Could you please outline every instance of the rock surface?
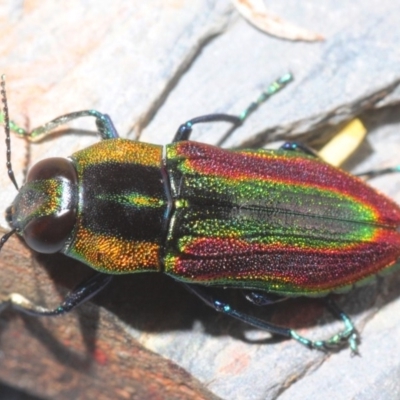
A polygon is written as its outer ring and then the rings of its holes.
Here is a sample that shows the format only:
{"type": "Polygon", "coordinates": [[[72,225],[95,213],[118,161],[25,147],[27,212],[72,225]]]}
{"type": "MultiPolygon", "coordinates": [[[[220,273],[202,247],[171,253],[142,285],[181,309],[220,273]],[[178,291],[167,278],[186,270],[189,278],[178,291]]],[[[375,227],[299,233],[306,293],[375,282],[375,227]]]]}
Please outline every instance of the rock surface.
{"type": "MultiPolygon", "coordinates": [[[[6,73],[10,113],[17,123],[31,128],[70,111],[93,108],[110,114],[121,136],[162,144],[170,142],[178,126],[192,117],[215,112],[238,114],[273,80],[290,69],[296,80],[252,115],[244,125],[223,141],[223,146],[262,146],[274,139],[290,138],[320,144],[328,140],[333,126],[359,115],[370,132],[367,140],[345,167],[356,172],[399,164],[400,99],[399,4],[388,0],[319,2],[286,0],[267,5],[273,12],[297,25],[322,34],[327,40],[315,43],[289,42],[270,37],[258,31],[241,18],[228,1],[174,0],[131,1],[71,0],[67,7],[51,0],[17,3],[10,0],[1,4],[0,71],[6,73]]],[[[152,389],[140,373],[124,374],[141,366],[120,360],[125,355],[141,357],[141,345],[179,365],[193,376],[188,385],[187,397],[235,399],[307,399],[320,396],[347,399],[391,399],[400,397],[399,371],[400,329],[399,272],[340,298],[339,303],[352,317],[361,334],[360,357],[351,357],[347,349],[333,355],[310,351],[291,341],[268,340],[269,336],[209,310],[177,284],[164,277],[138,276],[117,277],[111,287],[93,301],[103,310],[88,305],[68,319],[59,318],[42,324],[31,318],[21,318],[11,311],[1,318],[0,380],[45,398],[85,398],[101,391],[101,385],[108,376],[111,387],[121,375],[125,386],[116,396],[135,396],[134,385],[152,389]],[[87,351],[97,364],[81,363],[80,375],[90,374],[87,388],[79,384],[79,375],[72,375],[77,358],[71,348],[78,354],[87,351]],[[33,358],[35,345],[41,352],[40,372],[57,380],[56,388],[37,380],[39,368],[33,358]],[[97,338],[102,338],[97,347],[109,354],[107,363],[92,349],[97,338]],[[132,342],[139,347],[132,353],[126,353],[132,342]],[[83,343],[73,343],[81,331],[83,343]],[[24,349],[24,341],[29,339],[29,349],[24,349]],[[112,330],[121,330],[121,335],[112,334],[112,330]],[[77,391],[64,390],[72,385],[77,391]]],[[[30,261],[30,251],[5,249],[1,252],[0,289],[2,296],[17,289],[35,301],[56,304],[62,287],[73,288],[80,274],[72,273],[67,260],[41,256],[30,261]],[[45,265],[43,274],[30,268],[38,262],[45,265]]],[[[22,182],[24,168],[39,159],[51,156],[66,156],[98,140],[86,131],[94,131],[94,123],[82,120],[71,124],[72,133],[28,147],[23,140],[12,138],[13,163],[18,182],[22,182]]],[[[262,316],[279,324],[293,326],[304,334],[316,338],[329,336],[342,326],[334,322],[318,301],[296,300],[260,312],[262,316]]],[[[223,123],[196,127],[192,139],[214,144],[220,142],[229,127],[223,123]]],[[[400,176],[392,175],[374,179],[371,183],[400,203],[400,176]]],[[[0,199],[5,209],[16,194],[4,171],[0,176],[0,199]]],[[[173,363],[165,364],[156,356],[148,369],[162,367],[163,378],[178,385],[168,374],[174,375],[173,363]]],[[[2,231],[9,229],[2,218],[2,231]]],[[[1,142],[0,154],[6,154],[1,142]]]]}

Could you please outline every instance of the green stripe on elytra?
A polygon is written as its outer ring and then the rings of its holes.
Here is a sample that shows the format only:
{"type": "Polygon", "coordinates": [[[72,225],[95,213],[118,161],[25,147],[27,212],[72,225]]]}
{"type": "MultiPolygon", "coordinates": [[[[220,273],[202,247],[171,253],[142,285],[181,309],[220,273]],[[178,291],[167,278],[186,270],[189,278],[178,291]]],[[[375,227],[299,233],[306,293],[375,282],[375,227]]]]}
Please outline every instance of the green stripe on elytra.
{"type": "MultiPolygon", "coordinates": [[[[328,249],[332,250],[344,248],[364,242],[369,242],[369,237],[372,240],[377,229],[373,227],[365,227],[361,231],[355,231],[344,235],[339,239],[330,238],[326,237],[322,238],[306,236],[304,230],[295,228],[284,230],[280,230],[273,228],[269,228],[263,224],[258,224],[254,221],[235,221],[227,222],[220,220],[205,220],[201,221],[196,219],[187,230],[187,234],[180,239],[179,238],[178,247],[180,251],[185,252],[186,245],[191,245],[196,239],[201,238],[233,239],[242,240],[251,244],[257,244],[269,246],[295,247],[301,249],[328,249]]],[[[185,233],[185,226],[181,226],[181,230],[185,233]]]]}
{"type": "Polygon", "coordinates": [[[185,208],[185,217],[180,222],[180,229],[184,236],[180,241],[178,245],[182,250],[197,237],[243,239],[250,243],[285,245],[303,248],[341,248],[373,240],[377,227],[374,223],[374,211],[361,204],[345,195],[316,188],[302,186],[298,187],[299,197],[293,196],[292,192],[294,184],[290,186],[291,191],[285,191],[287,186],[281,183],[252,180],[243,182],[232,181],[225,178],[197,176],[184,181],[187,192],[198,191],[206,198],[226,199],[227,203],[232,202],[226,205],[216,202],[205,211],[192,204],[190,200],[176,204],[177,208],[185,208]],[[339,203],[345,212],[340,219],[333,216],[326,216],[323,212],[319,215],[313,214],[312,205],[309,213],[302,214],[291,211],[290,207],[295,202],[308,201],[313,198],[318,198],[322,196],[323,201],[329,198],[339,203]],[[235,192],[235,198],[231,199],[223,194],[235,192]],[[257,198],[263,201],[257,206],[257,198]],[[267,195],[269,204],[264,203],[267,195]],[[337,229],[329,230],[335,224],[337,229]]]}
{"type": "Polygon", "coordinates": [[[157,208],[161,207],[165,205],[165,201],[159,198],[146,196],[139,193],[134,192],[126,194],[113,194],[107,195],[109,194],[104,194],[96,195],[97,199],[104,200],[109,202],[113,202],[124,205],[130,205],[136,208],[157,208]]]}
{"type": "MultiPolygon", "coordinates": [[[[319,200],[315,205],[319,206],[325,211],[321,216],[326,218],[325,209],[330,209],[324,205],[327,200],[331,200],[339,204],[340,208],[339,212],[345,212],[346,216],[345,220],[350,221],[364,222],[373,224],[376,223],[376,216],[374,210],[367,205],[364,205],[355,199],[343,193],[343,194],[327,189],[312,187],[305,184],[283,183],[274,181],[250,179],[238,181],[226,178],[210,176],[193,175],[195,176],[185,178],[185,188],[188,190],[199,191],[198,198],[207,197],[213,198],[213,194],[217,200],[225,197],[227,201],[231,200],[225,195],[229,193],[234,193],[235,197],[235,201],[239,207],[245,206],[246,202],[252,202],[253,206],[258,199],[260,202],[260,207],[268,207],[270,204],[270,209],[282,209],[286,205],[292,206],[296,204],[303,206],[303,202],[315,199],[319,200]],[[267,200],[269,204],[265,204],[267,200]]],[[[310,215],[319,215],[310,210],[310,215]]],[[[332,214],[336,216],[336,211],[331,209],[332,214]]]]}

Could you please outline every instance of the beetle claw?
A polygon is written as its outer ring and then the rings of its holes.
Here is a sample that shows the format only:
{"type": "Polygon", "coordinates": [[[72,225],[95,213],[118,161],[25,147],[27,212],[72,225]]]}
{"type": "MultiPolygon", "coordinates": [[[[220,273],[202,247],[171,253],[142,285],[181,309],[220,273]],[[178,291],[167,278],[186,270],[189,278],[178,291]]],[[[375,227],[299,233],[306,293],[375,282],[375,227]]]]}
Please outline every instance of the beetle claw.
{"type": "Polygon", "coordinates": [[[322,351],[327,351],[338,350],[346,345],[350,347],[352,355],[359,355],[358,346],[358,335],[354,328],[346,328],[346,329],[334,335],[330,338],[326,340],[322,340],[314,341],[304,337],[300,335],[295,331],[291,329],[291,337],[303,345],[311,349],[316,349],[322,351]]]}

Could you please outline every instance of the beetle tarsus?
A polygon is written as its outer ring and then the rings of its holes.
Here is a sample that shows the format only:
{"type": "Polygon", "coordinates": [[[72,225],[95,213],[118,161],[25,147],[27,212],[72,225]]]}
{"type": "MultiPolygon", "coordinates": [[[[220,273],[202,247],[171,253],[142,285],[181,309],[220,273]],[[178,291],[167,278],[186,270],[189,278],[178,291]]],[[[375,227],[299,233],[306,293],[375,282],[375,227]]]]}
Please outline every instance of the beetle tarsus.
{"type": "Polygon", "coordinates": [[[248,106],[239,116],[240,120],[243,122],[252,113],[263,103],[286,86],[289,83],[293,81],[293,75],[289,72],[288,72],[277,79],[268,86],[259,96],[255,101],[251,102],[248,106]]]}
{"type": "Polygon", "coordinates": [[[327,351],[338,350],[348,344],[350,348],[353,355],[359,354],[358,349],[358,335],[354,329],[350,330],[347,329],[334,335],[330,338],[326,340],[320,340],[314,341],[299,335],[296,331],[292,330],[290,332],[291,337],[300,343],[308,348],[312,349],[316,349],[322,351],[327,351]]]}
{"type": "Polygon", "coordinates": [[[359,341],[357,332],[351,320],[337,305],[331,297],[328,297],[324,300],[328,309],[336,318],[340,319],[344,322],[345,328],[341,331],[330,338],[326,340],[321,340],[315,341],[306,338],[300,335],[295,331],[291,329],[290,334],[292,338],[309,348],[325,351],[337,350],[346,345],[349,346],[353,355],[359,354],[358,347],[358,341],[359,341]]]}
{"type": "Polygon", "coordinates": [[[76,307],[85,302],[94,296],[111,282],[112,276],[100,273],[98,273],[93,276],[76,287],[73,291],[69,293],[61,304],[57,308],[52,309],[37,305],[18,293],[11,293],[5,300],[0,303],[0,312],[4,311],[7,308],[12,308],[22,312],[25,314],[35,316],[52,316],[61,315],[67,313],[76,307]]]}

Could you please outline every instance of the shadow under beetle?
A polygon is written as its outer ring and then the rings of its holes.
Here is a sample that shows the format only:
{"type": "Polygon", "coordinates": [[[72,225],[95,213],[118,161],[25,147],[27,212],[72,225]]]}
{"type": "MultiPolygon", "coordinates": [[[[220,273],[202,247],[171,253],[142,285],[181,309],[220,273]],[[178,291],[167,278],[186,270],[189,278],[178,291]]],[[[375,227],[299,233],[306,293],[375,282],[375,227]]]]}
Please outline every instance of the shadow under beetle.
{"type": "MultiPolygon", "coordinates": [[[[237,127],[264,101],[293,79],[288,73],[276,81],[240,115],[212,114],[195,118],[180,126],[172,143],[164,147],[119,138],[109,116],[93,110],[87,110],[64,115],[28,133],[9,122],[4,80],[2,84],[7,150],[7,167],[10,178],[18,189],[11,166],[10,129],[31,140],[39,139],[60,125],[77,118],[88,116],[94,117],[102,141],[67,158],[50,158],[39,162],[31,168],[24,184],[5,214],[12,230],[1,238],[0,249],[13,233],[20,235],[31,249],[43,253],[61,252],[87,264],[100,272],[74,289],[56,309],[47,309],[34,304],[19,294],[11,294],[0,306],[4,308],[10,306],[30,315],[47,316],[63,314],[95,295],[109,283],[113,274],[144,272],[162,272],[181,282],[193,293],[214,309],[263,330],[294,339],[310,348],[335,349],[348,343],[353,352],[357,352],[357,333],[349,317],[338,308],[331,298],[327,297],[327,308],[345,323],[344,329],[327,340],[313,341],[301,336],[291,329],[277,326],[239,311],[208,293],[207,286],[227,287],[247,290],[247,300],[257,305],[264,305],[276,301],[276,297],[319,296],[344,292],[391,268],[400,256],[400,207],[358,178],[323,162],[308,147],[295,143],[285,143],[280,150],[227,150],[189,140],[194,124],[226,120],[237,127]]],[[[370,171],[365,176],[398,170],[394,168],[381,171],[370,171]]]]}

